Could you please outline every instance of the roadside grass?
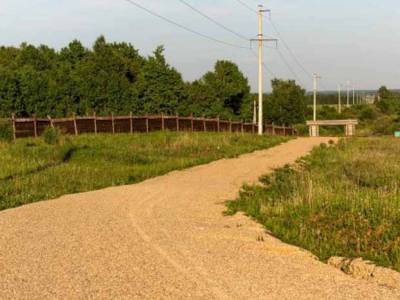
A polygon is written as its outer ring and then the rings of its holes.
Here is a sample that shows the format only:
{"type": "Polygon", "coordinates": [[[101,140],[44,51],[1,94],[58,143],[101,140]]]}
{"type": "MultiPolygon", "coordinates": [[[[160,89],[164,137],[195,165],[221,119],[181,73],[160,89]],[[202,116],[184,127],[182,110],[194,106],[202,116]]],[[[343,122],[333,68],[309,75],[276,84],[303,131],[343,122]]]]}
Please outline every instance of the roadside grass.
{"type": "Polygon", "coordinates": [[[155,132],[150,134],[86,135],[74,137],[63,137],[54,145],[46,144],[43,139],[24,139],[18,140],[14,143],[0,142],[0,210],[10,208],[37,201],[55,198],[62,195],[99,189],[105,187],[136,183],[172,171],[186,168],[219,159],[235,157],[241,154],[274,146],[288,140],[286,137],[260,137],[251,135],[216,133],[187,133],[155,132]]]}
{"type": "Polygon", "coordinates": [[[233,214],[241,210],[262,223],[273,234],[285,242],[293,244],[309,250],[324,261],[333,256],[341,256],[351,258],[361,257],[380,265],[400,271],[400,141],[393,138],[360,138],[348,140],[342,139],[337,146],[324,145],[316,149],[307,157],[303,159],[295,166],[278,169],[272,175],[261,178],[261,185],[244,187],[238,199],[228,203],[228,213],[233,214]]]}

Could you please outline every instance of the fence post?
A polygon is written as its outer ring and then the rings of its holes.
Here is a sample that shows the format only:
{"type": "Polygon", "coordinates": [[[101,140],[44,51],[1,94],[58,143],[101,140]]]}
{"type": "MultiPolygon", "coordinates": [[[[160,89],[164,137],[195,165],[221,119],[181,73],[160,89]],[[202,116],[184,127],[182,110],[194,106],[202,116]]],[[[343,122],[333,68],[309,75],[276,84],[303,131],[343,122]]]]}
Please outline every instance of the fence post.
{"type": "Polygon", "coordinates": [[[180,114],[176,113],[176,122],[177,132],[181,131],[180,130],[180,126],[179,115],[180,114]]]}
{"type": "Polygon", "coordinates": [[[244,122],[245,121],[241,120],[241,133],[244,134],[244,122]]]}
{"type": "Polygon", "coordinates": [[[220,116],[218,116],[217,119],[217,132],[220,132],[220,116]]]}
{"type": "Polygon", "coordinates": [[[286,125],[284,125],[283,128],[283,136],[286,136],[286,125]]]}
{"type": "Polygon", "coordinates": [[[51,116],[48,115],[47,117],[50,123],[50,127],[54,128],[54,124],[52,119],[51,116]]]}
{"type": "Polygon", "coordinates": [[[256,129],[255,131],[255,125],[256,124],[252,123],[252,134],[255,134],[256,129]]]}
{"type": "Polygon", "coordinates": [[[36,139],[38,137],[37,122],[36,113],[34,116],[33,124],[34,126],[34,135],[36,139]]]}
{"type": "Polygon", "coordinates": [[[76,114],[74,113],[73,112],[73,116],[74,128],[75,134],[77,137],[78,133],[77,122],[76,118],[76,114]]]}
{"type": "Polygon", "coordinates": [[[165,129],[164,115],[162,112],[161,116],[162,124],[162,131],[166,130],[165,129]]]}
{"type": "Polygon", "coordinates": [[[207,132],[206,120],[204,114],[203,116],[203,128],[204,132],[207,132]]]}
{"type": "Polygon", "coordinates": [[[114,117],[114,113],[111,114],[112,124],[112,133],[115,134],[115,128],[114,117]]]}
{"type": "Polygon", "coordinates": [[[146,115],[146,133],[150,132],[149,131],[149,119],[147,113],[146,115]]]}
{"type": "Polygon", "coordinates": [[[13,112],[12,116],[12,120],[13,132],[13,139],[15,142],[16,138],[16,124],[15,115],[13,112]]]}
{"type": "Polygon", "coordinates": [[[229,119],[229,132],[232,133],[232,121],[233,120],[229,119]]]}
{"type": "Polygon", "coordinates": [[[276,135],[274,122],[272,122],[272,134],[273,136],[276,135]]]}
{"type": "Polygon", "coordinates": [[[130,132],[132,135],[133,131],[133,115],[131,111],[130,113],[130,132]]]}
{"type": "Polygon", "coordinates": [[[98,133],[97,126],[97,116],[95,111],[93,115],[94,121],[94,129],[96,135],[98,133]]]}
{"type": "Polygon", "coordinates": [[[193,114],[192,112],[190,117],[191,119],[191,130],[193,133],[194,129],[194,123],[193,114]]]}

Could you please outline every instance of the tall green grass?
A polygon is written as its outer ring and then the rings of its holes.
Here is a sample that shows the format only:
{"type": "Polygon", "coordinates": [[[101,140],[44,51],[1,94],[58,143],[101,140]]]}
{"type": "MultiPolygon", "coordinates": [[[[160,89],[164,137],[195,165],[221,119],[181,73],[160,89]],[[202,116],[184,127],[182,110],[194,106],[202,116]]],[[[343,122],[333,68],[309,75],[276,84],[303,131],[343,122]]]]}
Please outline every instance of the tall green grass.
{"type": "Polygon", "coordinates": [[[260,137],[251,135],[207,133],[186,133],[157,132],[148,134],[92,135],[58,138],[54,146],[41,139],[22,139],[12,143],[0,142],[0,210],[17,206],[41,200],[54,198],[66,194],[94,190],[106,187],[134,183],[175,170],[205,163],[222,158],[234,157],[243,153],[274,146],[289,139],[281,137],[260,137]]]}
{"type": "Polygon", "coordinates": [[[0,142],[9,142],[13,140],[13,134],[12,127],[9,120],[3,119],[0,118],[0,142]]]}
{"type": "Polygon", "coordinates": [[[333,256],[360,257],[373,261],[380,265],[400,269],[400,141],[393,138],[369,138],[366,139],[341,140],[337,146],[322,146],[314,150],[311,155],[303,159],[294,167],[286,167],[278,170],[270,176],[262,177],[262,186],[248,186],[244,188],[238,200],[228,203],[229,213],[243,211],[262,223],[275,235],[286,242],[308,249],[322,259],[326,260],[333,256]]]}

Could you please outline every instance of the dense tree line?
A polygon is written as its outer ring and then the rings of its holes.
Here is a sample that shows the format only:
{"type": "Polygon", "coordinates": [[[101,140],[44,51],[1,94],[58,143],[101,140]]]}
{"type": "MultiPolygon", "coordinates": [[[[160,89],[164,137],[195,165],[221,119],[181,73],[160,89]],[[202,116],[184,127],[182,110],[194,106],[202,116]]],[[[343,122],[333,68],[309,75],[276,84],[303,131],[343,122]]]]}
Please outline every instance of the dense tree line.
{"type": "Polygon", "coordinates": [[[35,47],[24,43],[19,47],[0,47],[0,115],[7,116],[14,112],[19,116],[30,116],[34,114],[41,116],[67,116],[73,113],[81,115],[91,114],[95,111],[99,114],[126,114],[132,112],[136,114],[155,114],[160,113],[171,114],[180,113],[213,116],[219,115],[229,118],[246,118],[251,110],[245,106],[250,103],[250,88],[247,80],[236,65],[227,61],[217,61],[214,70],[207,73],[199,80],[192,83],[184,82],[180,73],[166,62],[162,47],[158,47],[150,57],[144,57],[129,43],[109,43],[101,36],[94,44],[93,49],[87,49],[78,41],[74,41],[59,51],[43,46],[35,47]]]}
{"type": "Polygon", "coordinates": [[[400,95],[399,93],[394,91],[390,91],[386,86],[382,86],[378,91],[377,97],[375,102],[376,102],[377,107],[383,112],[390,115],[400,115],[400,95]]]}
{"type": "MultiPolygon", "coordinates": [[[[44,117],[48,115],[55,117],[69,116],[73,114],[82,115],[90,115],[95,112],[99,115],[108,115],[112,113],[120,115],[132,113],[136,115],[153,114],[174,114],[213,117],[219,116],[225,119],[244,119],[249,121],[253,119],[253,98],[248,81],[236,64],[229,61],[218,61],[213,69],[194,82],[185,82],[179,72],[168,64],[165,58],[163,47],[159,47],[148,57],[143,57],[133,45],[126,43],[108,43],[104,37],[99,37],[91,49],[86,49],[77,39],[58,51],[44,45],[36,47],[25,43],[18,47],[0,47],[0,117],[8,117],[13,113],[22,117],[35,115],[44,117]]],[[[272,122],[289,124],[304,121],[305,92],[293,81],[273,80],[274,93],[265,99],[267,108],[266,118],[272,122]]]]}

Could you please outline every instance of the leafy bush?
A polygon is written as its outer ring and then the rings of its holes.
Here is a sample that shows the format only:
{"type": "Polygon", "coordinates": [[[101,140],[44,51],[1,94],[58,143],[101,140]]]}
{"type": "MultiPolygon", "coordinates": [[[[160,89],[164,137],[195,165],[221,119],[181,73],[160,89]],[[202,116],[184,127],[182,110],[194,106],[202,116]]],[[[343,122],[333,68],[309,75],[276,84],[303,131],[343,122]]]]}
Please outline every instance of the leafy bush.
{"type": "Polygon", "coordinates": [[[346,107],[344,108],[340,117],[342,119],[358,119],[359,117],[359,111],[357,110],[358,106],[353,106],[349,107],[346,107]]]}
{"type": "Polygon", "coordinates": [[[309,134],[309,129],[307,125],[303,124],[297,124],[294,126],[300,136],[308,136],[309,134]]]}
{"type": "Polygon", "coordinates": [[[327,127],[321,126],[320,129],[320,135],[323,136],[343,136],[344,134],[344,130],[343,126],[325,126],[327,127]]]}
{"type": "Polygon", "coordinates": [[[10,123],[6,121],[0,121],[0,141],[5,141],[9,142],[13,140],[13,132],[12,127],[10,123]]]}
{"type": "Polygon", "coordinates": [[[400,112],[400,100],[395,98],[392,98],[388,99],[383,99],[377,102],[376,106],[384,113],[387,114],[395,114],[400,112]]]}
{"type": "Polygon", "coordinates": [[[377,135],[393,135],[394,131],[396,131],[399,127],[400,129],[400,122],[395,118],[388,116],[384,116],[374,121],[372,129],[374,134],[377,135]]]}
{"type": "Polygon", "coordinates": [[[377,119],[379,115],[379,112],[378,112],[376,107],[374,106],[363,106],[361,109],[359,116],[360,120],[364,121],[373,120],[377,119]]]}
{"type": "Polygon", "coordinates": [[[53,127],[49,127],[47,128],[46,128],[43,134],[43,139],[46,144],[53,145],[59,144],[61,137],[61,133],[59,129],[53,127]]]}
{"type": "Polygon", "coordinates": [[[332,120],[339,119],[339,115],[336,108],[337,107],[324,105],[319,109],[318,114],[318,119],[327,120],[332,120]]]}

